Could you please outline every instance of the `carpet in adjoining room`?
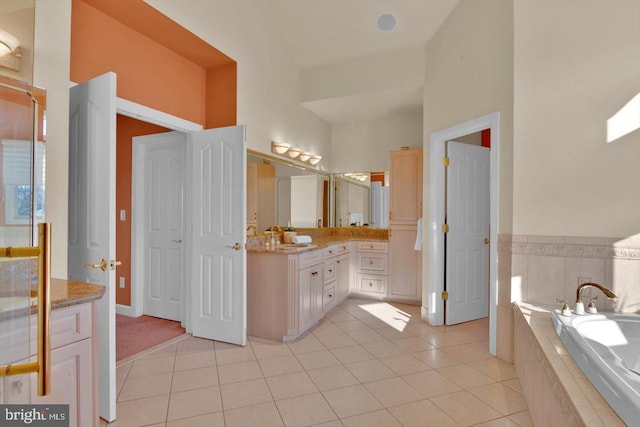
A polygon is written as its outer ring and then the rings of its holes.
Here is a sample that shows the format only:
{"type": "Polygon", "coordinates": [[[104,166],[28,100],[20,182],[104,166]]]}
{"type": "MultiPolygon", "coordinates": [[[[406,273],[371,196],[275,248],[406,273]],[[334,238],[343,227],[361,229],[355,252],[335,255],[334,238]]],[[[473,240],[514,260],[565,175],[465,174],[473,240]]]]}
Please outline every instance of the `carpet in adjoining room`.
{"type": "Polygon", "coordinates": [[[145,315],[136,318],[116,314],[116,362],[162,343],[185,333],[185,329],[180,326],[180,322],[163,319],[145,315]]]}

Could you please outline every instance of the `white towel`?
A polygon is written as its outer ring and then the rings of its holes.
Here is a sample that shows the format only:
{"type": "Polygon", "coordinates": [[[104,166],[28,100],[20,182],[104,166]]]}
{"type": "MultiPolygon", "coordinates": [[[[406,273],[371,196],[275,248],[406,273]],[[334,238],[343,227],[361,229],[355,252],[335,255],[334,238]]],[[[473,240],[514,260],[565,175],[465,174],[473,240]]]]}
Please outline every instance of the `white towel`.
{"type": "Polygon", "coordinates": [[[295,244],[308,244],[312,243],[312,239],[311,236],[305,235],[297,235],[292,238],[292,242],[295,244]]]}
{"type": "Polygon", "coordinates": [[[422,218],[419,218],[417,224],[417,232],[415,244],[414,249],[419,252],[422,248],[422,218]]]}

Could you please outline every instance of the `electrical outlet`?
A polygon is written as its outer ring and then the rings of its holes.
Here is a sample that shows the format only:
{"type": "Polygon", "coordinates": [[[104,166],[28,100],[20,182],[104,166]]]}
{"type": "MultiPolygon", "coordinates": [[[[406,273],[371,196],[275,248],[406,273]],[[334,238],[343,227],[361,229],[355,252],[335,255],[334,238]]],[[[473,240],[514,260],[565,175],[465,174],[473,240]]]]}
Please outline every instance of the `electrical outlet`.
{"type": "Polygon", "coordinates": [[[126,210],[120,210],[120,221],[126,221],[126,210]]]}
{"type": "Polygon", "coordinates": [[[123,277],[119,277],[119,287],[121,288],[125,288],[125,278],[123,277]]]}

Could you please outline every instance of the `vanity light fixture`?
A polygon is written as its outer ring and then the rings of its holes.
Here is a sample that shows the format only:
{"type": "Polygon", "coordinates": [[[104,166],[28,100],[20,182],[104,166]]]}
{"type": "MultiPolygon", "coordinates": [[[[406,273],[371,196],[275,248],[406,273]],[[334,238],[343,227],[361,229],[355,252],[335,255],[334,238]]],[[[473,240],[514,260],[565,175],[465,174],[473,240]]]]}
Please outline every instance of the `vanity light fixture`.
{"type": "Polygon", "coordinates": [[[302,152],[299,156],[299,160],[305,162],[309,160],[311,156],[311,153],[304,151],[306,152],[302,152]]]}
{"type": "Polygon", "coordinates": [[[315,155],[311,155],[311,156],[308,161],[309,161],[310,164],[315,166],[320,160],[321,160],[322,156],[313,154],[315,155]]]}
{"type": "Polygon", "coordinates": [[[271,151],[277,154],[285,154],[289,150],[290,146],[291,145],[283,142],[272,141],[271,144],[271,151]]]}
{"type": "Polygon", "coordinates": [[[0,29],[0,57],[16,52],[20,44],[18,39],[11,34],[5,31],[0,29]]]}
{"type": "Polygon", "coordinates": [[[294,158],[298,157],[301,153],[302,152],[300,149],[293,147],[292,147],[288,149],[287,153],[289,157],[294,158]]]}

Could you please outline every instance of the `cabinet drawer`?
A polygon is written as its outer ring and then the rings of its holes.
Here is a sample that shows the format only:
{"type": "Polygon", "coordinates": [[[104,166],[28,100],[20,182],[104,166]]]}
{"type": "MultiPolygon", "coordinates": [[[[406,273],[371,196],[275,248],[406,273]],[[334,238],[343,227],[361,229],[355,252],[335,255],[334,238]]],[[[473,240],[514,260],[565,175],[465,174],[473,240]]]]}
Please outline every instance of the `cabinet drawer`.
{"type": "Polygon", "coordinates": [[[328,286],[324,288],[323,301],[323,310],[325,313],[332,309],[335,304],[336,299],[335,290],[335,286],[328,286]]]}
{"type": "Polygon", "coordinates": [[[358,241],[357,244],[357,252],[388,252],[388,242],[384,241],[358,241]]]}
{"type": "MultiPolygon", "coordinates": [[[[51,333],[51,349],[53,349],[90,337],[91,333],[91,303],[86,303],[55,310],[51,312],[51,325],[50,329],[51,333]]],[[[30,351],[32,355],[37,354],[37,316],[31,316],[31,342],[30,351]]]]}
{"type": "Polygon", "coordinates": [[[357,275],[357,292],[371,292],[381,294],[385,294],[387,287],[387,277],[383,276],[357,275]]]}
{"type": "Polygon", "coordinates": [[[387,254],[365,253],[357,253],[357,270],[359,273],[378,274],[385,275],[387,274],[388,256],[387,254]]]}
{"type": "Polygon", "coordinates": [[[299,255],[299,269],[303,269],[316,264],[323,262],[323,250],[311,250],[313,251],[306,252],[299,255]]]}
{"type": "Polygon", "coordinates": [[[342,242],[344,243],[335,244],[331,245],[326,248],[325,249],[325,253],[324,255],[325,259],[326,259],[349,252],[350,249],[349,242],[342,242]]]}
{"type": "Polygon", "coordinates": [[[324,268],[324,281],[325,283],[329,283],[335,280],[336,278],[336,262],[335,257],[334,259],[325,261],[324,268]]]}

